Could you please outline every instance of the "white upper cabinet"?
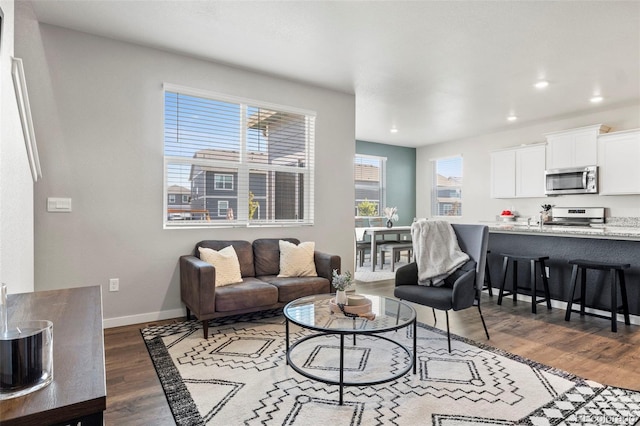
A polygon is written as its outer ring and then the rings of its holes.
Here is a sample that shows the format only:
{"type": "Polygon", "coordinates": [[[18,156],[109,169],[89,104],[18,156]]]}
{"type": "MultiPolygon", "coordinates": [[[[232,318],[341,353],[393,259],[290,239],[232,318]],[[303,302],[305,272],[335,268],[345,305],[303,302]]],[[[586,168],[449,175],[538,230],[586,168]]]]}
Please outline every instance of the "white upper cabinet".
{"type": "Polygon", "coordinates": [[[536,146],[521,148],[516,151],[516,197],[545,197],[545,145],[536,146]]]}
{"type": "Polygon", "coordinates": [[[640,194],[640,129],[622,131],[601,135],[598,139],[599,188],[601,195],[611,195],[640,194]]]}
{"type": "Polygon", "coordinates": [[[515,150],[505,150],[491,153],[491,198],[514,198],[516,195],[516,185],[515,181],[516,173],[516,161],[515,150]]]}
{"type": "Polygon", "coordinates": [[[545,145],[535,145],[491,152],[491,198],[497,198],[544,197],[545,145]]]}
{"type": "Polygon", "coordinates": [[[546,156],[546,165],[547,169],[571,168],[575,167],[592,166],[597,164],[598,156],[597,140],[599,135],[608,131],[609,127],[599,124],[595,125],[546,134],[547,143],[546,156]]]}

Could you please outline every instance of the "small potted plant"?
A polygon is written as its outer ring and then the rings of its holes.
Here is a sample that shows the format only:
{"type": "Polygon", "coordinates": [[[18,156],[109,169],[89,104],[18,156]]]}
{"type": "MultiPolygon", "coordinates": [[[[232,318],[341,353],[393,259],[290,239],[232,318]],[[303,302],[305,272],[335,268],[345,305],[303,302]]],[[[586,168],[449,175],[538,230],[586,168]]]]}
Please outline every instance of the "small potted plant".
{"type": "Polygon", "coordinates": [[[334,269],[332,275],[332,284],[336,291],[336,304],[341,304],[346,305],[348,300],[346,293],[347,288],[349,288],[353,282],[352,274],[348,271],[342,274],[338,274],[338,270],[334,269]]]}

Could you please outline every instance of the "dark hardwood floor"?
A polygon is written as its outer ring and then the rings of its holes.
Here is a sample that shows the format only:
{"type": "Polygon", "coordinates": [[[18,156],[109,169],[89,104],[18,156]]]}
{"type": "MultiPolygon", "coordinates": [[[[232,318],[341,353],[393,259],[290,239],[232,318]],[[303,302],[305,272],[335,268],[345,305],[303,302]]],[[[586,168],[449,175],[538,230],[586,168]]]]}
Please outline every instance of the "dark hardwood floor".
{"type": "MultiPolygon", "coordinates": [[[[611,333],[609,320],[594,317],[573,315],[571,322],[564,322],[564,310],[555,308],[549,311],[540,304],[537,315],[531,314],[531,304],[519,301],[515,306],[510,298],[505,299],[502,306],[497,306],[497,295],[491,298],[483,293],[482,309],[491,338],[487,341],[476,309],[470,309],[450,314],[451,332],[466,337],[601,383],[640,391],[640,326],[618,323],[618,333],[611,333]]],[[[105,329],[106,374],[107,378],[107,408],[105,414],[105,425],[170,425],[174,422],[163,391],[139,331],[148,325],[179,322],[184,318],[177,319],[105,329]]],[[[391,296],[393,292],[393,281],[357,284],[356,291],[360,293],[391,296]]],[[[419,321],[433,326],[433,316],[431,310],[420,306],[417,310],[419,321]]],[[[444,313],[438,312],[438,328],[446,329],[444,313]]]]}

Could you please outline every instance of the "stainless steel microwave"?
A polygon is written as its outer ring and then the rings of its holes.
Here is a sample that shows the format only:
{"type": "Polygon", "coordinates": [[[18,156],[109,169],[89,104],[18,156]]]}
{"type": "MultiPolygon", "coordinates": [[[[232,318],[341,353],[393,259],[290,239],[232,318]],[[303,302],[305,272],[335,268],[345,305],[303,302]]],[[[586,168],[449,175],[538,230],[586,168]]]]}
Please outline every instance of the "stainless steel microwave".
{"type": "Polygon", "coordinates": [[[598,193],[598,171],[597,166],[587,166],[585,167],[545,170],[545,195],[551,195],[574,194],[594,194],[598,193]]]}

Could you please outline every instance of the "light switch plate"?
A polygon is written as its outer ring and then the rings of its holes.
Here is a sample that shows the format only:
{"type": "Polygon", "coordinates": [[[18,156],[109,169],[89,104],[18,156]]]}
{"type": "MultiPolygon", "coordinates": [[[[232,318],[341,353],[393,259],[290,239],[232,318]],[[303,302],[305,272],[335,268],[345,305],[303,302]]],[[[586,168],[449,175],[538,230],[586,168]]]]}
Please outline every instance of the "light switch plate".
{"type": "Polygon", "coordinates": [[[47,200],[47,212],[72,212],[72,202],[71,198],[60,198],[49,197],[47,200]]]}

